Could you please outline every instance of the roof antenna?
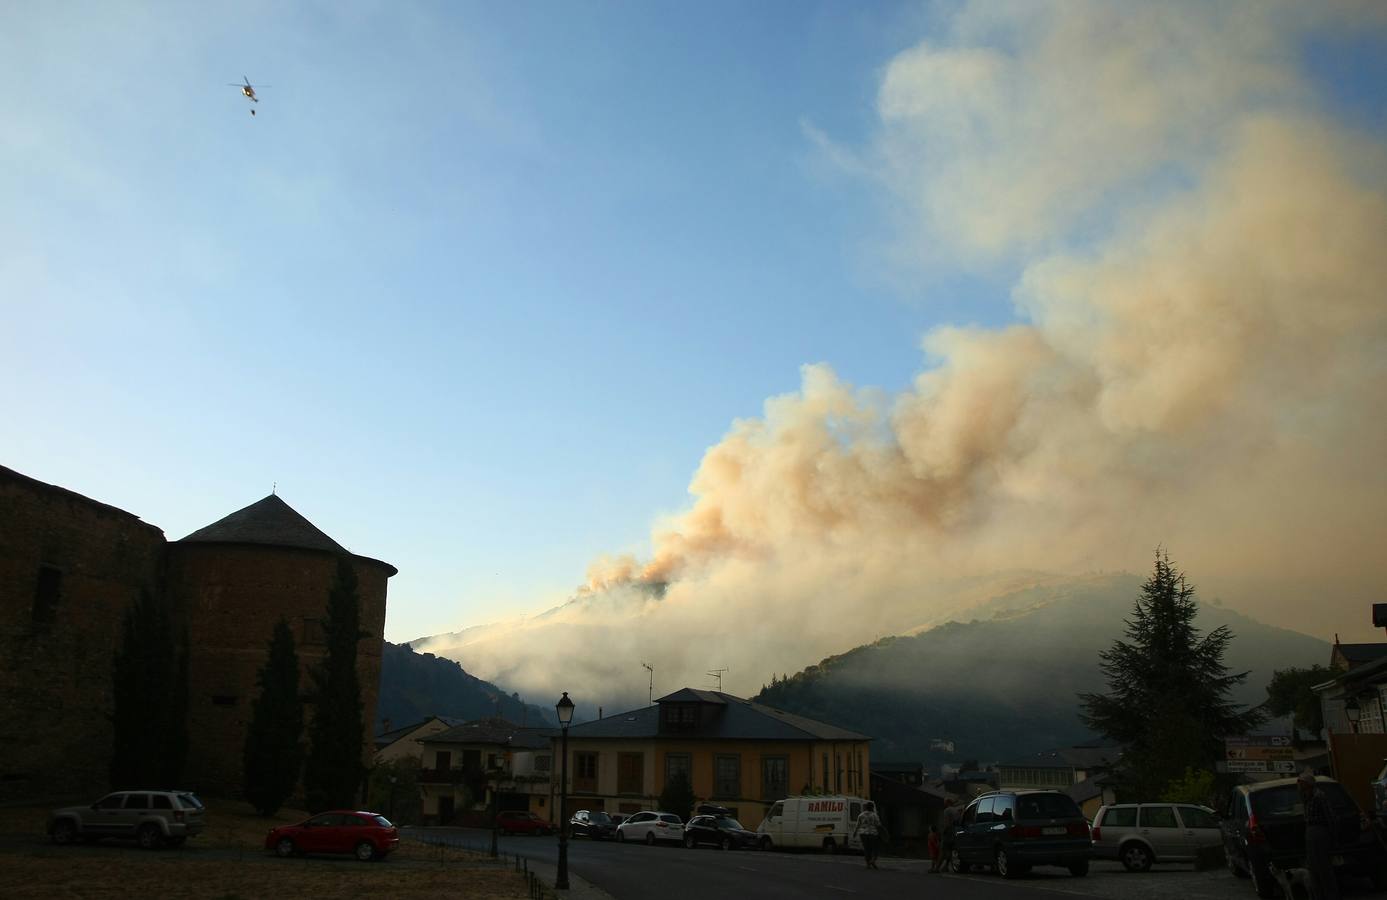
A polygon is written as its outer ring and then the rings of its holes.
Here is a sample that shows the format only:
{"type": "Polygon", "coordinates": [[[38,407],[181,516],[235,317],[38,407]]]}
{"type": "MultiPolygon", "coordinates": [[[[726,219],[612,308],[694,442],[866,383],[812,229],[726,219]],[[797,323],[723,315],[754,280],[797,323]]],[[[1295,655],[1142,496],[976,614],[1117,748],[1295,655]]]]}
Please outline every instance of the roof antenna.
{"type": "Polygon", "coordinates": [[[277,496],[277,482],[272,482],[272,495],[277,496]]]}
{"type": "Polygon", "coordinates": [[[722,674],[730,670],[727,667],[715,669],[706,673],[709,677],[713,677],[717,679],[717,690],[720,694],[722,691],[722,674]]]}
{"type": "Polygon", "coordinates": [[[653,678],[654,668],[643,661],[640,664],[649,671],[649,686],[648,701],[649,705],[653,705],[653,678]]]}

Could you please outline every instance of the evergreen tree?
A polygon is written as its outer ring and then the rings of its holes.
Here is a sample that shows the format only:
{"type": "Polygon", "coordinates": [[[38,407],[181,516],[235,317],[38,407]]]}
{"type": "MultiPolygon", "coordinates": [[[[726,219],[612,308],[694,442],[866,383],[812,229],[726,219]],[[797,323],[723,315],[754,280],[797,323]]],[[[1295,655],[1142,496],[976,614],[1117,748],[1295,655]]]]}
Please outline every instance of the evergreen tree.
{"type": "Polygon", "coordinates": [[[314,671],[314,709],[310,731],[310,746],[304,772],[305,799],[310,811],[353,806],[364,774],[363,753],[365,745],[362,699],[356,665],[358,643],[363,634],[360,630],[356,575],[348,558],[338,559],[336,580],[330,591],[323,628],[327,652],[323,664],[314,671]]]}
{"type": "Polygon", "coordinates": [[[659,798],[659,809],[673,813],[679,816],[682,820],[686,821],[691,817],[696,798],[686,774],[679,773],[669,778],[664,789],[659,798]]]}
{"type": "Polygon", "coordinates": [[[188,662],[186,634],[180,647],[175,642],[166,609],[149,591],[142,591],[135,604],[126,612],[122,626],[122,639],[113,659],[112,706],[113,746],[109,769],[112,787],[176,787],[185,761],[188,741],[186,719],[188,662]]]}
{"type": "Polygon", "coordinates": [[[293,637],[287,622],[282,617],[276,625],[269,643],[266,663],[259,671],[257,679],[259,694],[254,702],[243,755],[245,797],[261,815],[272,815],[292,793],[297,783],[303,762],[302,736],[304,717],[303,705],[299,695],[299,664],[293,637]]]}
{"type": "Polygon", "coordinates": [[[1187,778],[1187,770],[1211,771],[1215,760],[1223,756],[1222,738],[1244,734],[1263,720],[1261,710],[1240,708],[1228,698],[1233,687],[1245,680],[1247,673],[1230,674],[1222,661],[1232,635],[1225,625],[1201,637],[1194,623],[1198,611],[1194,588],[1173,568],[1166,553],[1158,550],[1153,574],[1143,585],[1126,628],[1127,640],[1119,640],[1100,654],[1109,694],[1080,694],[1084,724],[1125,746],[1119,776],[1122,788],[1141,798],[1160,797],[1172,783],[1187,778]]]}

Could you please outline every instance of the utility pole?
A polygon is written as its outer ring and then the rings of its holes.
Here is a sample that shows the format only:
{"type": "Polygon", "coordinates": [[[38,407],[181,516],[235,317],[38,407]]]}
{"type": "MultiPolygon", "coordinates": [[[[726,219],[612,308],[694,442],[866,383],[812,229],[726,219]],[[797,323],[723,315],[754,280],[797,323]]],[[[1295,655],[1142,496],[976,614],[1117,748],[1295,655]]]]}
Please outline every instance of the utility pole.
{"type": "Polygon", "coordinates": [[[649,674],[648,705],[653,705],[653,678],[654,668],[643,661],[640,663],[644,668],[648,670],[649,674]]]}

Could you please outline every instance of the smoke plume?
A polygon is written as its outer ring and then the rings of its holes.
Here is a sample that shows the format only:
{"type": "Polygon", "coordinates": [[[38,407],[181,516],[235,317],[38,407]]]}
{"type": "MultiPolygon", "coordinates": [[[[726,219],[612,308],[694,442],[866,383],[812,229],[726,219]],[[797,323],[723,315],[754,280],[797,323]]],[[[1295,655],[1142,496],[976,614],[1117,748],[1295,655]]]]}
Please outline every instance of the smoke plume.
{"type": "Polygon", "coordinates": [[[705,455],[691,483],[692,506],[655,530],[653,558],[599,560],[573,601],[534,619],[437,638],[421,647],[459,658],[470,671],[526,691],[567,690],[644,701],[643,658],[656,664],[657,692],[706,683],[708,668],[728,666],[724,689],[750,694],[766,681],[863,642],[955,618],[1008,588],[1094,571],[1144,571],[1161,544],[1202,590],[1271,624],[1361,638],[1387,569],[1387,184],[1383,135],[1362,133],[1327,116],[1299,62],[1304,41],[1354,28],[1383,36],[1387,19],[1367,6],[1066,3],[1050,7],[988,3],[956,10],[932,38],[892,60],[881,77],[878,132],[868,146],[843,149],[898,214],[895,257],[920,279],[944,262],[1014,269],[1016,322],[1005,328],[943,327],[923,337],[923,366],[911,389],[893,397],[845,383],[826,365],[805,365],[799,391],[767,400],[761,417],[738,421],[705,455]]]}

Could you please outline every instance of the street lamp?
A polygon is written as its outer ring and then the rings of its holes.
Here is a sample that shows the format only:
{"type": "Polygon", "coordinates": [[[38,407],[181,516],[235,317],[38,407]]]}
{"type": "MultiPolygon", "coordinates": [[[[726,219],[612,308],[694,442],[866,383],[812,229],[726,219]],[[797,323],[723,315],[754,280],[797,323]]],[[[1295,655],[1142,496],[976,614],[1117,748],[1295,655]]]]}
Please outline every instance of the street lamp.
{"type": "Polygon", "coordinates": [[[562,760],[560,794],[559,848],[558,852],[557,873],[555,885],[556,890],[569,890],[567,866],[567,853],[568,819],[566,807],[567,774],[568,766],[567,741],[568,728],[572,718],[574,705],[564,691],[561,698],[556,705],[556,710],[561,729],[561,754],[562,760]]]}
{"type": "Polygon", "coordinates": [[[1350,723],[1351,732],[1356,734],[1358,723],[1361,717],[1361,708],[1356,696],[1351,696],[1344,706],[1344,711],[1350,723]]]}

